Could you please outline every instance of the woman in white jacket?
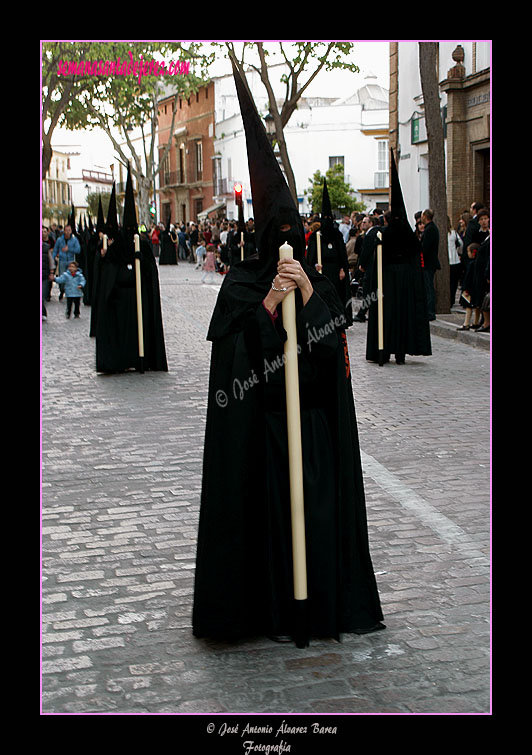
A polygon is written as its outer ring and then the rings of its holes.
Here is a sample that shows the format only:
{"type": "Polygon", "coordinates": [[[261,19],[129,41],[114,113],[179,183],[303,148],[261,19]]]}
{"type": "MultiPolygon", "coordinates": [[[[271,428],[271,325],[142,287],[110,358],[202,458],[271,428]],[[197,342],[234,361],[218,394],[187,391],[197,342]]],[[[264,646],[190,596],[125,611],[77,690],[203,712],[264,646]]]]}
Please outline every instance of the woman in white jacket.
{"type": "Polygon", "coordinates": [[[463,250],[463,242],[456,230],[452,229],[449,217],[447,218],[448,230],[448,250],[450,273],[450,303],[451,309],[455,302],[456,293],[462,274],[463,267],[461,258],[463,250]]]}

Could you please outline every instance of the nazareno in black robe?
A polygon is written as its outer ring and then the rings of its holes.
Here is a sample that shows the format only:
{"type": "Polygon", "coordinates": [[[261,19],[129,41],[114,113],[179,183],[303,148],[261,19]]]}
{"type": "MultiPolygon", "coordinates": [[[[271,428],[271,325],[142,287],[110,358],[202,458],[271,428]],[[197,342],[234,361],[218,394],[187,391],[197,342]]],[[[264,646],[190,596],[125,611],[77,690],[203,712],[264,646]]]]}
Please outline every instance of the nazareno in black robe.
{"type": "MultiPolygon", "coordinates": [[[[285,394],[284,387],[282,307],[278,307],[279,317],[274,322],[262,304],[276,271],[271,263],[264,268],[257,256],[233,266],[224,279],[207,335],[212,344],[193,610],[193,635],[228,640],[252,636],[291,635],[293,616],[293,584],[285,394]]],[[[296,290],[303,457],[307,556],[309,636],[338,638],[344,631],[361,633],[384,627],[378,592],[370,555],[361,462],[342,304],[329,280],[301,262],[315,290],[305,307],[296,290]]]]}
{"type": "MultiPolygon", "coordinates": [[[[134,256],[132,250],[126,249],[125,235],[121,231],[109,246],[105,257],[99,257],[95,266],[97,281],[95,295],[94,320],[91,324],[91,332],[96,336],[96,371],[106,373],[121,372],[128,369],[140,369],[137,320],[136,286],[134,256]]],[[[158,273],[155,259],[149,245],[144,239],[140,242],[144,351],[143,370],[168,371],[162,319],[158,273]]]]}
{"type": "MultiPolygon", "coordinates": [[[[329,278],[344,305],[344,310],[347,321],[347,328],[352,324],[352,309],[348,259],[345,244],[341,232],[329,223],[322,221],[321,253],[322,267],[322,274],[329,278]],[[340,270],[344,270],[344,278],[340,280],[340,270]]],[[[315,231],[309,238],[307,252],[307,263],[314,268],[318,261],[317,250],[317,235],[315,231]]]]}
{"type": "Polygon", "coordinates": [[[176,245],[173,241],[168,228],[160,232],[160,248],[159,265],[178,265],[177,254],[177,250],[176,245]]]}
{"type": "MultiPolygon", "coordinates": [[[[382,232],[383,290],[383,309],[384,361],[388,361],[392,353],[401,362],[406,355],[431,355],[430,327],[428,318],[426,293],[422,270],[421,253],[421,245],[407,222],[400,219],[392,219],[388,225],[378,229],[382,232]]],[[[368,294],[371,298],[369,310],[366,349],[366,360],[379,362],[378,333],[377,269],[377,255],[375,251],[372,264],[368,289],[368,294]]],[[[375,236],[375,248],[379,242],[375,236]]]]}

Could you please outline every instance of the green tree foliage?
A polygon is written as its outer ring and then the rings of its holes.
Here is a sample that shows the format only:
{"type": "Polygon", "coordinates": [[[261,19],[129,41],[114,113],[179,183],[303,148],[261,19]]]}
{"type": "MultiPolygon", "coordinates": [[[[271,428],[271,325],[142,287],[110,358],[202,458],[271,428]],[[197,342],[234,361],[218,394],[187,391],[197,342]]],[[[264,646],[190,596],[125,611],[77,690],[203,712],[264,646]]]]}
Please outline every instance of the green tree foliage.
{"type": "Polygon", "coordinates": [[[365,211],[366,205],[362,202],[358,202],[354,197],[354,191],[350,185],[345,181],[344,174],[344,169],[342,164],[338,163],[326,171],[324,177],[318,169],[312,176],[309,189],[305,191],[306,196],[309,197],[313,213],[320,213],[321,209],[324,181],[326,177],[328,191],[333,211],[338,215],[348,215],[355,211],[365,211]]]}
{"type": "MultiPolygon", "coordinates": [[[[111,193],[107,192],[88,192],[87,197],[88,213],[94,221],[97,218],[98,214],[99,199],[101,198],[102,208],[104,218],[108,218],[107,217],[111,193]]],[[[117,199],[117,212],[120,217],[123,208],[119,199],[117,199]]]]}
{"type": "Polygon", "coordinates": [[[153,177],[160,169],[169,149],[173,125],[170,129],[168,143],[159,155],[157,136],[158,102],[162,95],[174,97],[174,102],[196,91],[207,79],[208,64],[212,61],[212,56],[201,51],[198,43],[113,41],[109,42],[52,42],[43,44],[42,61],[43,102],[42,107],[43,131],[43,178],[51,161],[51,140],[54,128],[58,125],[72,130],[99,127],[107,133],[121,162],[125,165],[131,156],[131,168],[137,180],[141,220],[148,212],[149,192],[153,177]],[[143,136],[142,144],[133,144],[130,138],[131,128],[139,127],[143,136]],[[129,151],[127,155],[121,145],[125,142],[129,151]],[[169,73],[171,63],[173,72],[169,73]]]}

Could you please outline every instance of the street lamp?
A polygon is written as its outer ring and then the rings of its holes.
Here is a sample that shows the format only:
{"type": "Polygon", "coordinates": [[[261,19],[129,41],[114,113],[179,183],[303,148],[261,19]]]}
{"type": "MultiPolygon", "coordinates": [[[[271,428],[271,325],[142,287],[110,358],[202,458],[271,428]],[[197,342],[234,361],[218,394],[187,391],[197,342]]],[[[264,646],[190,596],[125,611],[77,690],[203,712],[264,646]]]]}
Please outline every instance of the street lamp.
{"type": "Polygon", "coordinates": [[[264,118],[265,127],[268,138],[271,144],[273,143],[275,136],[275,122],[272,115],[269,111],[268,113],[264,118]]]}

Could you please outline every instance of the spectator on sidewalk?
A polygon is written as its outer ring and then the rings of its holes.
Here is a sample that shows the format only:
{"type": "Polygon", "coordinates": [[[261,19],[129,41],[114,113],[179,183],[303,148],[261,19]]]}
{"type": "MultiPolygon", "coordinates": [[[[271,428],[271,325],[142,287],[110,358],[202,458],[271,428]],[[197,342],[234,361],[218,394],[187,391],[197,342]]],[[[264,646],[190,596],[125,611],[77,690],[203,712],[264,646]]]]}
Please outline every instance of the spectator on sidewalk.
{"type": "MultiPolygon", "coordinates": [[[[485,304],[485,298],[489,291],[490,241],[490,218],[489,211],[484,208],[478,212],[477,217],[479,227],[473,236],[474,243],[479,245],[475,267],[471,293],[473,307],[477,309],[479,315],[472,328],[477,329],[481,329],[485,323],[481,318],[481,314],[483,315],[485,304]]],[[[488,309],[486,310],[489,314],[489,296],[488,299],[488,309]]]]}
{"type": "Polygon", "coordinates": [[[41,265],[42,279],[42,319],[47,320],[47,310],[45,305],[45,301],[49,301],[49,293],[52,283],[54,275],[54,263],[50,245],[48,241],[49,237],[49,232],[47,228],[43,226],[42,229],[42,261],[41,265]]]}
{"type": "Polygon", "coordinates": [[[426,208],[421,215],[421,220],[424,224],[424,228],[421,240],[424,268],[423,268],[427,298],[427,305],[429,322],[436,319],[435,306],[435,298],[434,277],[437,270],[442,269],[438,258],[439,238],[439,230],[433,220],[434,214],[432,210],[426,208]]]}
{"type": "MultiPolygon", "coordinates": [[[[54,260],[59,262],[59,275],[65,272],[71,262],[76,261],[76,257],[82,251],[78,240],[72,232],[72,227],[67,224],[62,235],[56,241],[53,252],[54,260]]],[[[64,284],[59,284],[60,288],[60,294],[59,299],[62,300],[64,293],[64,284]]]]}
{"type": "Polygon", "coordinates": [[[465,270],[462,282],[462,286],[460,300],[460,304],[465,310],[465,316],[464,323],[456,330],[471,330],[471,320],[474,313],[475,316],[474,320],[476,325],[480,318],[478,308],[475,308],[472,302],[472,297],[471,292],[474,286],[475,266],[478,252],[480,245],[472,242],[467,249],[467,259],[465,263],[465,270]]]}
{"type": "Polygon", "coordinates": [[[448,249],[450,276],[450,307],[452,308],[455,303],[456,293],[463,269],[462,260],[463,242],[456,230],[452,228],[449,217],[447,218],[448,230],[447,236],[448,242],[448,249]]]}

